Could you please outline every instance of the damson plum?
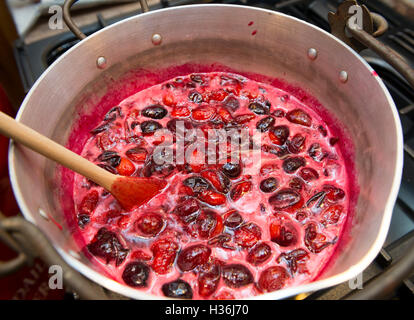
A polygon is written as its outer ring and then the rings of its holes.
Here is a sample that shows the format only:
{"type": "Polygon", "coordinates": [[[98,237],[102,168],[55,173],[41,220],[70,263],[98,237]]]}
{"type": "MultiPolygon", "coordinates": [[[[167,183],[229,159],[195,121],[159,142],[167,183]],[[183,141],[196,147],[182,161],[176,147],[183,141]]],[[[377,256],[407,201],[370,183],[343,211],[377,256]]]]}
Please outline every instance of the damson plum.
{"type": "Polygon", "coordinates": [[[302,202],[303,202],[303,200],[300,194],[296,191],[292,189],[283,189],[272,195],[269,199],[269,204],[276,210],[281,210],[286,209],[291,207],[295,207],[302,202]]]}
{"type": "Polygon", "coordinates": [[[197,176],[191,176],[193,177],[186,178],[183,182],[184,185],[190,188],[191,188],[194,193],[199,193],[206,190],[210,189],[211,187],[210,183],[205,179],[203,177],[197,176]]]}
{"type": "Polygon", "coordinates": [[[117,117],[121,117],[123,116],[121,110],[122,109],[118,106],[111,108],[107,113],[104,118],[104,121],[108,121],[109,122],[114,121],[117,117]]]}
{"type": "Polygon", "coordinates": [[[278,186],[278,179],[274,177],[270,177],[270,178],[265,179],[260,182],[260,190],[263,192],[268,193],[272,192],[276,190],[278,186]]]}
{"type": "Polygon", "coordinates": [[[221,193],[213,191],[214,190],[205,190],[196,195],[199,200],[212,206],[216,206],[225,204],[227,199],[226,200],[226,196],[221,193]]]}
{"type": "Polygon", "coordinates": [[[301,157],[289,157],[283,161],[282,167],[286,173],[291,174],[295,173],[299,168],[304,166],[306,165],[306,161],[305,158],[301,157]]]}
{"type": "Polygon", "coordinates": [[[242,247],[247,248],[249,248],[255,245],[261,238],[262,232],[259,226],[258,226],[254,223],[247,223],[236,229],[234,233],[234,239],[235,243],[236,243],[242,247]]]}
{"type": "Polygon", "coordinates": [[[242,171],[241,165],[238,163],[237,163],[228,162],[224,164],[221,169],[224,174],[231,179],[235,179],[235,178],[239,177],[242,171]]]}
{"type": "Polygon", "coordinates": [[[298,239],[297,231],[296,230],[290,223],[286,223],[274,221],[270,225],[269,229],[270,233],[271,241],[274,242],[283,247],[291,246],[296,244],[298,239]]]}
{"type": "Polygon", "coordinates": [[[322,148],[319,143],[314,143],[309,147],[308,152],[309,156],[314,160],[318,162],[322,161],[326,156],[327,155],[326,152],[323,151],[322,148]]]}
{"type": "Polygon", "coordinates": [[[224,215],[224,225],[229,228],[234,229],[240,226],[243,222],[243,217],[235,210],[231,210],[224,215]]]}
{"type": "Polygon", "coordinates": [[[216,110],[214,107],[210,106],[201,106],[192,110],[192,118],[197,121],[206,121],[210,119],[216,114],[216,110]]]}
{"type": "Polygon", "coordinates": [[[245,266],[241,264],[230,264],[222,267],[222,274],[225,285],[231,288],[238,288],[246,286],[253,283],[254,279],[252,274],[250,270],[245,266]]]}
{"type": "Polygon", "coordinates": [[[231,96],[228,96],[223,102],[223,106],[224,106],[230,110],[234,112],[235,111],[240,107],[239,101],[235,97],[231,96]]]}
{"type": "Polygon", "coordinates": [[[148,153],[148,151],[144,148],[139,147],[135,147],[126,151],[126,156],[131,160],[137,163],[144,163],[147,157],[148,153]]]}
{"type": "Polygon", "coordinates": [[[267,104],[259,102],[253,102],[249,104],[248,108],[254,113],[258,115],[264,115],[269,114],[270,108],[271,107],[267,104]]]}
{"type": "Polygon", "coordinates": [[[215,263],[208,264],[203,267],[199,274],[198,281],[199,292],[200,296],[204,297],[208,297],[215,292],[219,284],[221,276],[221,269],[219,264],[215,263]]]}
{"type": "Polygon", "coordinates": [[[293,136],[291,140],[287,142],[287,146],[290,153],[297,154],[302,152],[305,148],[305,144],[306,138],[300,134],[297,134],[293,136]]]}
{"type": "Polygon", "coordinates": [[[152,120],[147,120],[149,121],[145,121],[140,124],[141,130],[144,135],[152,135],[158,130],[162,128],[162,125],[157,122],[152,120]]]}
{"type": "Polygon", "coordinates": [[[263,242],[255,245],[249,252],[246,259],[247,261],[248,262],[254,265],[259,265],[263,263],[269,259],[271,255],[272,251],[270,246],[263,242]]]}
{"type": "Polygon", "coordinates": [[[196,91],[193,91],[189,93],[188,99],[193,102],[198,104],[202,102],[203,102],[203,97],[200,93],[196,91]]]}
{"type": "Polygon", "coordinates": [[[220,102],[218,101],[223,101],[229,94],[228,92],[222,89],[217,89],[219,90],[214,90],[210,92],[206,92],[203,94],[203,98],[205,102],[215,101],[220,102]]]}
{"type": "Polygon", "coordinates": [[[307,167],[305,167],[300,170],[299,175],[304,181],[309,182],[316,180],[319,178],[319,174],[318,173],[315,169],[307,167]]]}
{"type": "Polygon", "coordinates": [[[117,170],[120,175],[126,176],[130,176],[134,173],[136,169],[134,165],[131,161],[126,158],[121,158],[121,160],[118,166],[117,165],[117,170]]]}
{"type": "Polygon", "coordinates": [[[233,201],[237,201],[247,193],[251,191],[252,187],[252,183],[249,181],[243,181],[234,185],[230,191],[230,197],[233,201]]]}
{"type": "Polygon", "coordinates": [[[341,189],[335,186],[331,185],[324,185],[322,190],[326,192],[326,197],[329,201],[334,203],[339,201],[343,199],[345,196],[345,192],[341,189]]]}
{"type": "Polygon", "coordinates": [[[110,166],[115,167],[117,167],[119,164],[121,160],[121,158],[118,154],[117,152],[111,151],[104,151],[97,159],[102,162],[107,162],[110,166]]]}
{"type": "Polygon", "coordinates": [[[212,120],[214,123],[225,123],[227,124],[232,122],[233,121],[233,117],[229,110],[228,109],[224,107],[223,107],[218,108],[218,109],[216,117],[215,116],[214,121],[212,120]]]}
{"type": "Polygon", "coordinates": [[[298,191],[301,191],[303,189],[304,183],[300,178],[294,177],[289,181],[289,187],[298,191]]]}
{"type": "Polygon", "coordinates": [[[177,254],[179,247],[177,243],[171,239],[167,238],[163,238],[165,239],[160,239],[153,243],[151,247],[152,252],[154,257],[151,266],[154,271],[159,274],[164,274],[168,273],[171,269],[177,254]]]}
{"type": "Polygon", "coordinates": [[[257,117],[253,114],[243,114],[241,115],[237,115],[234,119],[235,122],[239,124],[244,124],[249,122],[255,118],[257,117]]]}
{"type": "Polygon", "coordinates": [[[186,133],[193,129],[193,125],[190,121],[179,119],[172,119],[168,121],[166,126],[168,130],[172,133],[176,134],[178,136],[184,137],[186,133]]]}
{"type": "MultiPolygon", "coordinates": [[[[104,132],[108,130],[110,126],[110,123],[106,123],[97,127],[92,130],[91,129],[91,134],[95,134],[93,135],[104,132]]],[[[103,147],[102,149],[104,149],[103,147]]]]}
{"type": "Polygon", "coordinates": [[[163,219],[161,215],[157,213],[143,213],[137,220],[135,224],[137,230],[139,234],[148,237],[153,237],[159,233],[162,229],[164,225],[164,223],[163,219]]]}
{"type": "Polygon", "coordinates": [[[140,288],[149,286],[147,282],[149,277],[150,271],[150,269],[148,265],[142,262],[136,261],[137,262],[132,262],[126,265],[126,266],[122,274],[122,278],[126,284],[132,287],[140,287],[140,288]]]}
{"type": "Polygon", "coordinates": [[[280,146],[284,145],[287,140],[289,136],[290,132],[288,127],[284,125],[279,125],[281,126],[277,126],[270,129],[269,133],[269,137],[272,142],[273,143],[280,146]]]}
{"type": "Polygon", "coordinates": [[[270,117],[266,117],[258,121],[256,126],[257,130],[261,132],[265,132],[269,130],[274,125],[275,121],[275,120],[273,117],[269,116],[270,117]]]}
{"type": "Polygon", "coordinates": [[[310,127],[312,123],[312,119],[306,112],[301,109],[295,109],[293,110],[288,112],[286,116],[286,117],[290,122],[301,125],[305,126],[310,127]]]}
{"type": "Polygon", "coordinates": [[[264,144],[261,146],[261,150],[266,153],[269,153],[275,155],[281,159],[285,159],[289,152],[285,146],[278,147],[280,146],[276,146],[264,144]]]}
{"type": "Polygon", "coordinates": [[[219,234],[223,231],[223,221],[221,216],[215,212],[210,210],[204,210],[198,217],[196,222],[199,236],[203,239],[209,239],[219,234]]]}
{"type": "Polygon", "coordinates": [[[166,297],[182,299],[192,299],[193,295],[193,292],[191,287],[186,281],[179,279],[174,281],[163,284],[161,289],[163,293],[166,297]]]}
{"type": "Polygon", "coordinates": [[[185,224],[187,224],[197,219],[197,218],[200,213],[200,208],[199,204],[196,199],[192,198],[190,198],[185,200],[180,203],[174,208],[173,213],[177,215],[181,221],[185,224]]]}
{"type": "Polygon", "coordinates": [[[265,292],[270,292],[274,291],[279,290],[284,287],[286,281],[289,277],[289,275],[285,268],[278,266],[273,266],[264,270],[261,274],[259,278],[258,285],[259,289],[265,292]]]}
{"type": "Polygon", "coordinates": [[[164,118],[167,114],[168,112],[163,106],[159,105],[150,105],[142,110],[142,115],[145,117],[155,119],[160,119],[164,118]]]}
{"type": "Polygon", "coordinates": [[[222,193],[226,193],[228,192],[231,185],[231,183],[228,177],[223,174],[222,172],[211,170],[206,170],[202,172],[201,171],[201,176],[207,180],[214,186],[216,190],[222,193]]]}
{"type": "Polygon", "coordinates": [[[142,175],[145,177],[150,177],[153,175],[157,176],[161,178],[164,178],[168,176],[173,172],[175,168],[174,164],[167,162],[168,161],[161,163],[156,163],[152,157],[146,161],[142,170],[142,175]]]}
{"type": "Polygon", "coordinates": [[[129,251],[129,249],[123,247],[116,233],[109,230],[103,227],[97,232],[91,242],[87,245],[87,249],[95,256],[105,259],[107,264],[113,260],[115,260],[117,266],[121,264],[125,259],[129,251]]]}
{"type": "Polygon", "coordinates": [[[80,206],[78,207],[78,211],[80,215],[84,215],[89,216],[92,214],[96,207],[99,200],[99,195],[97,191],[93,190],[87,194],[82,200],[80,206]]]}
{"type": "Polygon", "coordinates": [[[195,269],[195,268],[204,264],[207,262],[211,254],[211,249],[207,246],[200,244],[196,244],[198,245],[193,245],[186,248],[181,251],[178,257],[177,261],[177,265],[180,270],[184,272],[191,271],[195,269]]]}
{"type": "Polygon", "coordinates": [[[205,84],[209,79],[202,75],[198,74],[191,74],[190,77],[191,80],[196,83],[201,84],[205,84]]]}

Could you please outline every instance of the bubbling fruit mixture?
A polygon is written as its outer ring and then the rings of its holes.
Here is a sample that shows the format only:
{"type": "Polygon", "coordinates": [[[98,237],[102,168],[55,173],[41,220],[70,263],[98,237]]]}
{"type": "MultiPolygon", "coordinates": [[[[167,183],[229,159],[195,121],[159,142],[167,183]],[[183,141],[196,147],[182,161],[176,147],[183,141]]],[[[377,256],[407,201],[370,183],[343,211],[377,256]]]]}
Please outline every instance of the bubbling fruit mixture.
{"type": "MultiPolygon", "coordinates": [[[[105,274],[119,282],[153,295],[189,299],[240,299],[310,282],[320,275],[335,250],[350,208],[350,179],[347,174],[346,163],[330,128],[316,112],[283,90],[230,73],[212,72],[179,77],[141,91],[129,97],[110,110],[91,134],[81,155],[116,175],[154,177],[165,180],[168,184],[160,193],[143,205],[128,212],[123,209],[110,193],[80,175],[75,175],[73,194],[79,231],[85,246],[84,251],[105,274]],[[243,130],[260,132],[262,142],[258,148],[261,162],[247,156],[235,161],[226,153],[227,158],[219,163],[196,162],[186,158],[184,164],[155,162],[154,150],[161,145],[167,145],[174,157],[178,156],[177,140],[183,141],[184,149],[189,150],[197,141],[196,128],[206,134],[208,129],[243,130]],[[157,136],[156,131],[162,128],[170,130],[172,136],[157,136]],[[177,127],[179,120],[184,125],[177,127]]],[[[227,138],[230,148],[235,134],[227,138]]],[[[256,141],[249,140],[249,149],[256,141]]]]}

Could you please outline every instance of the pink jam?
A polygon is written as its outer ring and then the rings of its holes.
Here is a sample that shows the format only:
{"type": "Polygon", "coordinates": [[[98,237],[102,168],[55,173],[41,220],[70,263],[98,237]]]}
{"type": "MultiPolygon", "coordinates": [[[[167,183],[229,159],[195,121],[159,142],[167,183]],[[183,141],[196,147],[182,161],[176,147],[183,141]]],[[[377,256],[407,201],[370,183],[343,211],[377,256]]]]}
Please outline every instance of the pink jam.
{"type": "MultiPolygon", "coordinates": [[[[81,154],[86,158],[113,173],[128,176],[155,177],[167,181],[167,187],[145,204],[128,212],[123,209],[110,193],[79,175],[75,175],[73,194],[80,233],[86,245],[85,251],[90,258],[105,274],[119,282],[154,295],[181,298],[206,299],[239,299],[311,282],[321,273],[336,249],[350,208],[350,178],[347,173],[345,160],[329,127],[315,111],[281,89],[231,73],[211,72],[179,77],[141,91],[129,97],[110,110],[100,124],[94,129],[81,154]],[[255,130],[261,132],[260,161],[252,157],[242,157],[237,162],[227,159],[219,163],[209,163],[187,160],[182,164],[157,164],[152,153],[161,145],[167,145],[178,158],[178,140],[184,137],[184,150],[190,149],[197,140],[192,133],[196,128],[207,134],[207,129],[246,130],[252,136],[255,130]],[[154,132],[162,128],[168,128],[174,133],[169,136],[159,136],[154,132]],[[185,132],[179,131],[175,125],[178,120],[184,121],[185,132]]],[[[195,151],[190,153],[195,159],[199,154],[195,151]]]]}

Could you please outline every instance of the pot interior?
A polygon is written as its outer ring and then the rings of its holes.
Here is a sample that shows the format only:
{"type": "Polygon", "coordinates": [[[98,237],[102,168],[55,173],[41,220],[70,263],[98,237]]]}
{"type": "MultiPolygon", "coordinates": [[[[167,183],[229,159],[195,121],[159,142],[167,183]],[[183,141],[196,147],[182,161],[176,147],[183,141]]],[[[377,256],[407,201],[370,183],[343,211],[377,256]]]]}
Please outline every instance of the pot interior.
{"type": "MultiPolygon", "coordinates": [[[[297,288],[291,288],[268,294],[272,298],[279,298],[336,284],[356,276],[371,262],[381,247],[387,232],[401,174],[402,152],[401,130],[393,102],[381,81],[369,67],[353,51],[331,36],[315,27],[290,17],[270,11],[237,6],[219,5],[195,5],[167,9],[140,15],[118,23],[97,33],[83,41],[59,59],[37,82],[23,103],[18,118],[30,127],[79,153],[86,135],[99,121],[97,116],[136,91],[168,79],[193,72],[231,70],[267,82],[282,84],[317,108],[323,107],[332,118],[332,125],[348,134],[354,146],[343,141],[341,150],[351,158],[354,154],[355,174],[360,191],[352,221],[349,225],[347,235],[329,266],[316,282],[297,288]],[[107,59],[107,69],[98,69],[95,62],[100,55],[107,59]],[[316,60],[308,59],[307,52],[311,47],[318,51],[316,60]],[[157,33],[162,36],[162,44],[154,45],[150,39],[157,33]],[[341,83],[339,75],[342,70],[347,72],[348,80],[341,83]],[[78,137],[70,136],[71,130],[78,130],[78,137]]],[[[63,176],[54,163],[19,145],[14,145],[11,150],[10,159],[13,187],[24,215],[42,229],[67,261],[87,276],[110,289],[135,298],[148,298],[144,294],[117,283],[95,272],[94,268],[81,253],[72,236],[73,226],[67,224],[63,214],[71,211],[71,200],[66,193],[62,204],[62,193],[70,191],[70,171],[63,176]],[[43,219],[40,209],[63,227],[62,231],[51,220],[43,219]],[[63,191],[62,178],[69,182],[63,191]]]]}

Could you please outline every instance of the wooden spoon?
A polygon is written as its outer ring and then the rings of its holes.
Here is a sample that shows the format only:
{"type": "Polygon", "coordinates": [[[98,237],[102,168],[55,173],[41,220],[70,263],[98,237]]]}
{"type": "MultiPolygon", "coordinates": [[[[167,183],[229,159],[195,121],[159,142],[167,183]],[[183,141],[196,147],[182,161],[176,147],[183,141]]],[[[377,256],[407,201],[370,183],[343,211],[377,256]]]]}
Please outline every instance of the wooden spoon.
{"type": "Polygon", "coordinates": [[[153,178],[127,177],[113,174],[105,170],[48,138],[44,136],[0,111],[0,133],[16,141],[54,161],[80,174],[93,181],[107,190],[117,199],[124,209],[130,210],[145,203],[159,193],[166,185],[166,181],[153,178]]]}

